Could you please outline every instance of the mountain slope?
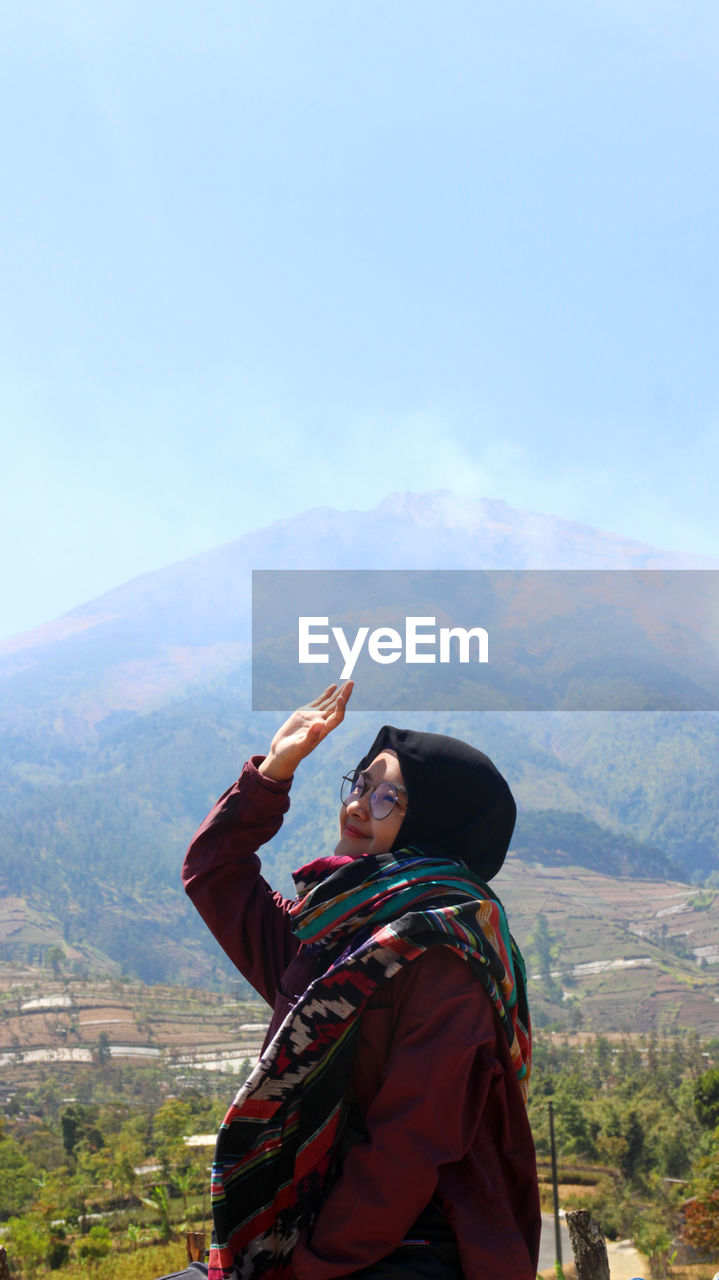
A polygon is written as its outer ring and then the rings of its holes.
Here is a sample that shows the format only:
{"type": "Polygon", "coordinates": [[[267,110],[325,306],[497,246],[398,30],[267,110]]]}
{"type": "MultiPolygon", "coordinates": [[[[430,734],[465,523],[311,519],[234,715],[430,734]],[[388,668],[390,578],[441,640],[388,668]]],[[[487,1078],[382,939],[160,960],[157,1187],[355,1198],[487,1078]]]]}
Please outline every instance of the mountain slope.
{"type": "Polygon", "coordinates": [[[604,569],[701,568],[719,567],[718,561],[666,552],[550,516],[517,511],[500,501],[464,501],[443,493],[393,495],[368,513],[320,508],[253,532],[229,544],[129,582],[45,626],[0,642],[0,709],[9,724],[27,725],[42,719],[48,728],[48,710],[61,711],[62,735],[79,734],[111,710],[135,710],[162,703],[175,694],[234,669],[250,652],[250,570],[259,568],[386,569],[604,569]]]}

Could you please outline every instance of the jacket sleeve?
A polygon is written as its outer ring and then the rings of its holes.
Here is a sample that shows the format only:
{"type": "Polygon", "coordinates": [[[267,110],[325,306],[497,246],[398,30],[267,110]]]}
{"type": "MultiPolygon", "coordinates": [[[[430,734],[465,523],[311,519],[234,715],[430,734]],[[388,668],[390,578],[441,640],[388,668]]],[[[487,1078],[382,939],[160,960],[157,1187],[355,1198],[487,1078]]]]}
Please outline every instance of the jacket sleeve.
{"type": "Polygon", "coordinates": [[[245,764],[237,782],[225,792],[198,829],[188,849],[182,871],[183,886],[207,925],[236,967],[267,1002],[273,1007],[280,978],[299,945],[291,930],[288,912],[290,903],[268,885],[261,875],[257,849],[278,832],[289,806],[290,781],[278,782],[261,775],[257,768],[263,757],[257,755],[245,764]]]}
{"type": "Polygon", "coordinates": [[[472,1144],[494,1075],[502,1069],[494,1054],[495,1022],[491,1002],[462,959],[440,946],[418,959],[392,981],[396,984],[393,1039],[384,1077],[364,1116],[369,1139],[349,1149],[340,1176],[321,1209],[308,1241],[300,1241],[293,1254],[294,1273],[298,1280],[324,1280],[354,1272],[388,1255],[399,1245],[437,1188],[439,1166],[460,1162],[472,1144]]]}

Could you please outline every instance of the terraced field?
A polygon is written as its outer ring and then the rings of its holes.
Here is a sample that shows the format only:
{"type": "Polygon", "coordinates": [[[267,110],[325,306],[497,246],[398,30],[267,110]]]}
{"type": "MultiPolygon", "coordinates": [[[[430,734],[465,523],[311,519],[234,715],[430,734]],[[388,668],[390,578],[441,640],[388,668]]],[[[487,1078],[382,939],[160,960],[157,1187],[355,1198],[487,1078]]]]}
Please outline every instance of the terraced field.
{"type": "Polygon", "coordinates": [[[493,885],[507,907],[513,932],[527,953],[531,1004],[535,1014],[552,1022],[561,1015],[562,1003],[573,1010],[575,1023],[593,1031],[696,1030],[705,1037],[719,1034],[719,894],[681,883],[613,878],[580,868],[528,866],[511,855],[493,885]],[[532,936],[539,915],[544,916],[553,942],[554,957],[549,971],[555,987],[548,998],[546,980],[533,964],[532,936]]]}
{"type": "Polygon", "coordinates": [[[107,1058],[160,1063],[179,1075],[194,1068],[235,1073],[258,1056],[270,1013],[262,1002],[241,1003],[221,994],[190,989],[147,986],[115,980],[56,979],[42,969],[4,965],[0,967],[0,1079],[3,1083],[33,1075],[44,1064],[103,1062],[107,1058]]]}
{"type": "MultiPolygon", "coordinates": [[[[562,1025],[577,1031],[611,1033],[694,1030],[706,1037],[719,1035],[719,894],[678,883],[614,878],[579,868],[531,866],[511,856],[494,883],[508,910],[511,926],[527,956],[531,1007],[536,1026],[562,1025]],[[543,917],[551,944],[551,964],[539,964],[534,940],[538,918],[543,917]]],[[[49,968],[0,965],[0,1081],[7,1084],[52,1063],[101,1062],[107,1058],[155,1062],[178,1076],[189,1071],[206,1070],[236,1074],[257,1057],[270,1014],[263,1002],[239,1000],[225,994],[189,988],[145,985],[109,977],[77,978],[49,968]]],[[[5,915],[5,927],[17,927],[21,914],[15,901],[5,915]]]]}

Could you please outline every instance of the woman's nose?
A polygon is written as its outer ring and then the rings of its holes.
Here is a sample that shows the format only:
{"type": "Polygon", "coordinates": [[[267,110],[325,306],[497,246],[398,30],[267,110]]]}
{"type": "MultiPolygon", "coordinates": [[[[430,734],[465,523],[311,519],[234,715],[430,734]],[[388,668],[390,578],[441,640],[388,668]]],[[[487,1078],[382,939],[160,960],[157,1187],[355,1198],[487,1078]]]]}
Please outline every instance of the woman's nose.
{"type": "Polygon", "coordinates": [[[365,813],[369,811],[369,796],[366,790],[359,793],[353,792],[348,799],[346,806],[348,813],[351,807],[355,813],[365,813]]]}

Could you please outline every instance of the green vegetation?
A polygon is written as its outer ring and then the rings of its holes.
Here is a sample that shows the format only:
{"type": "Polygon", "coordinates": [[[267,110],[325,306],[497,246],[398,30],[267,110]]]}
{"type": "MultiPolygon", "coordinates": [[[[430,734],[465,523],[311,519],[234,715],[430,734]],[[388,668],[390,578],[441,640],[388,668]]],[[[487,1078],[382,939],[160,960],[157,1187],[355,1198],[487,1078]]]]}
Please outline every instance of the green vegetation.
{"type": "MultiPolygon", "coordinates": [[[[719,1128],[712,1123],[718,1069],[710,1063],[719,1060],[719,1042],[703,1044],[693,1032],[681,1036],[559,1038],[541,1035],[536,1047],[533,1086],[530,1092],[530,1112],[541,1170],[548,1181],[549,1147],[548,1100],[553,1102],[561,1181],[572,1186],[562,1197],[566,1207],[589,1209],[610,1238],[631,1236],[649,1261],[652,1277],[664,1277],[675,1249],[674,1240],[683,1231],[688,1242],[702,1245],[709,1253],[719,1251],[716,1207],[719,1202],[719,1128]]],[[[548,1185],[542,1200],[549,1201],[548,1185]]]]}
{"type": "Polygon", "coordinates": [[[688,904],[695,911],[706,910],[712,906],[716,897],[716,891],[710,888],[706,888],[699,891],[690,898],[688,904]]]}
{"type": "Polygon", "coordinates": [[[544,998],[551,1002],[562,1002],[562,985],[552,973],[560,954],[560,945],[557,936],[550,928],[545,915],[539,911],[534,927],[528,937],[524,950],[528,975],[530,979],[536,974],[535,980],[540,982],[544,998]]]}
{"type": "MultiPolygon", "coordinates": [[[[140,1067],[96,1060],[93,1064],[44,1072],[6,1099],[0,1137],[0,1218],[12,1265],[25,1276],[43,1277],[51,1270],[60,1271],[64,1280],[75,1280],[90,1267],[97,1280],[120,1280],[120,1266],[145,1279],[183,1266],[179,1236],[184,1229],[209,1230],[209,1149],[186,1144],[189,1134],[215,1132],[237,1087],[236,1077],[194,1072],[179,1081],[159,1065],[140,1067]]],[[[681,1204],[695,1197],[685,1210],[686,1237],[719,1256],[719,1128],[716,1123],[719,1040],[703,1044],[695,1034],[640,1037],[564,1036],[540,1033],[535,1046],[530,1110],[547,1207],[550,1198],[548,1100],[553,1100],[563,1204],[590,1209],[610,1237],[632,1235],[659,1277],[666,1272],[682,1222],[681,1204]]]]}
{"type": "MultiPolygon", "coordinates": [[[[219,1075],[208,1081],[205,1073],[196,1073],[172,1096],[173,1085],[166,1069],[99,1063],[61,1073],[44,1071],[42,1078],[7,1098],[0,1136],[0,1222],[13,1269],[31,1277],[58,1269],[70,1278],[77,1267],[108,1267],[107,1275],[114,1274],[117,1253],[153,1242],[175,1239],[183,1228],[205,1229],[209,1216],[209,1167],[212,1149],[187,1145],[185,1136],[217,1131],[238,1082],[219,1075]]],[[[179,1269],[175,1260],[168,1269],[179,1269]]]]}
{"type": "Polygon", "coordinates": [[[695,1082],[693,1094],[695,1111],[700,1124],[709,1129],[715,1129],[719,1124],[719,1070],[713,1069],[707,1071],[695,1082]]]}
{"type": "Polygon", "coordinates": [[[684,867],[660,849],[623,832],[619,833],[587,818],[584,814],[553,809],[520,812],[512,848],[521,856],[545,866],[561,865],[582,866],[601,871],[607,875],[679,879],[687,879],[684,867]]]}

